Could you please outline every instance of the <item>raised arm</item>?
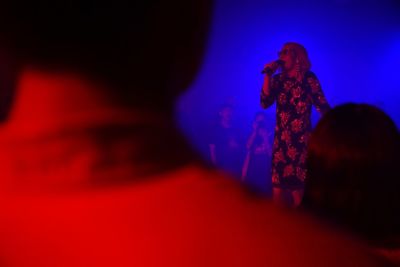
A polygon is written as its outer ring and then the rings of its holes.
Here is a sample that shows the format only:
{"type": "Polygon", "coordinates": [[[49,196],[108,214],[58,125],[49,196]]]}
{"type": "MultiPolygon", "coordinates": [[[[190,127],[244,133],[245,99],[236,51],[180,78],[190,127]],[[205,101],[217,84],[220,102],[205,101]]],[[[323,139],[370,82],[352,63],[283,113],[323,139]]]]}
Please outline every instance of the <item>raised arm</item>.
{"type": "Polygon", "coordinates": [[[277,91],[276,86],[276,76],[265,75],[260,97],[260,102],[263,109],[267,108],[273,104],[276,98],[277,93],[275,92],[277,91]]]}
{"type": "Polygon", "coordinates": [[[276,98],[277,92],[276,93],[277,83],[277,76],[272,76],[272,74],[276,72],[276,71],[279,67],[278,61],[274,61],[269,63],[264,66],[265,74],[260,97],[260,102],[263,109],[267,108],[273,104],[276,98]]]}

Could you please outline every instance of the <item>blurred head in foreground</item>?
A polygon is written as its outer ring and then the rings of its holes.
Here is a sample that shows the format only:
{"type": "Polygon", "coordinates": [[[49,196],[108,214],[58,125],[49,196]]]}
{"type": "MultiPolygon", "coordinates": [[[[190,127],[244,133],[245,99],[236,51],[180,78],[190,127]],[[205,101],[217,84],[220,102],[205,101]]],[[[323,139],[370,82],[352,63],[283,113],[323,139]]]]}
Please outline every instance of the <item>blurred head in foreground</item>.
{"type": "Polygon", "coordinates": [[[317,125],[310,139],[307,159],[308,174],[303,205],[334,222],[346,227],[377,245],[387,244],[400,237],[400,181],[398,173],[400,144],[400,139],[398,130],[391,118],[378,108],[365,104],[344,104],[337,107],[327,113],[317,125]]]}
{"type": "Polygon", "coordinates": [[[109,98],[121,105],[133,106],[138,108],[170,111],[175,96],[188,86],[193,79],[202,57],[212,1],[186,1],[182,0],[166,1],[106,1],[102,2],[90,1],[54,1],[47,0],[36,2],[3,1],[0,5],[0,48],[9,53],[20,70],[29,66],[46,71],[76,73],[94,82],[101,83],[109,98]]]}

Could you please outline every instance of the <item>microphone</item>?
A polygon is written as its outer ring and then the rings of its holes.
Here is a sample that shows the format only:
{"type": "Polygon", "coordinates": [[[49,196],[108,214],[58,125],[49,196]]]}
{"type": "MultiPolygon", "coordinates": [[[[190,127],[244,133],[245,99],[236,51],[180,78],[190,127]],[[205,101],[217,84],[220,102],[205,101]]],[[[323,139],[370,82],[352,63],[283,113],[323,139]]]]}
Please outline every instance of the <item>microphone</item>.
{"type": "Polygon", "coordinates": [[[264,68],[261,73],[262,74],[272,75],[276,70],[276,69],[284,64],[284,61],[282,60],[277,60],[273,62],[277,65],[277,68],[273,68],[269,67],[264,68]]]}

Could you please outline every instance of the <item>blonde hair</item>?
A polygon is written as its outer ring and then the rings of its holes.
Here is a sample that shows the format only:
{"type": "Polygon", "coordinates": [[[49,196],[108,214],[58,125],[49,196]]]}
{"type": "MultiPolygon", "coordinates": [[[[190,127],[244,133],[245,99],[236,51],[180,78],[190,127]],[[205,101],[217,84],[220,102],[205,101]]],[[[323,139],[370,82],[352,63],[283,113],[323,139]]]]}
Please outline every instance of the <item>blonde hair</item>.
{"type": "Polygon", "coordinates": [[[307,50],[300,44],[293,42],[288,42],[284,44],[284,47],[287,47],[293,51],[295,57],[296,63],[297,64],[299,64],[301,74],[303,75],[308,71],[309,71],[311,67],[311,63],[308,56],[307,50]]]}

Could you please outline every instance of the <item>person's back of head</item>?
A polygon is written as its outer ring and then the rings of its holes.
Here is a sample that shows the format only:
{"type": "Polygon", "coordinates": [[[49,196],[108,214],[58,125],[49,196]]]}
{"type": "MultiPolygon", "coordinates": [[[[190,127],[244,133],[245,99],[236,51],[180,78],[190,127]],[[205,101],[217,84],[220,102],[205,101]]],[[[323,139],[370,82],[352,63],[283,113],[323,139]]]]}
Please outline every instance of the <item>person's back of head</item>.
{"type": "Polygon", "coordinates": [[[307,163],[308,175],[303,202],[303,206],[351,230],[377,245],[387,242],[400,234],[400,179],[398,179],[398,172],[400,141],[398,129],[392,120],[382,111],[375,107],[365,104],[345,104],[337,107],[326,114],[317,125],[310,138],[307,163]]]}
{"type": "Polygon", "coordinates": [[[74,72],[101,83],[109,85],[110,90],[109,95],[120,103],[148,109],[170,109],[173,102],[173,98],[192,81],[201,61],[211,1],[185,1],[181,0],[165,1],[80,1],[42,1],[36,2],[0,1],[0,47],[11,55],[20,67],[31,66],[48,71],[74,72]]]}

